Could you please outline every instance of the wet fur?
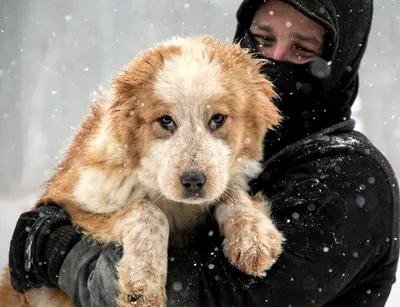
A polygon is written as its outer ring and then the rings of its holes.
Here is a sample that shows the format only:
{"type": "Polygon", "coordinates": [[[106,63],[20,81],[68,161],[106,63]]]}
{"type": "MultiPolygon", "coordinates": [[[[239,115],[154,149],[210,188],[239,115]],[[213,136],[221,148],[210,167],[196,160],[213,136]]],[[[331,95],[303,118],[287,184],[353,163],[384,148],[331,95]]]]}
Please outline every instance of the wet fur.
{"type": "MultiPolygon", "coordinates": [[[[71,214],[74,223],[95,239],[105,243],[116,242],[124,245],[124,255],[118,267],[121,294],[118,300],[120,306],[132,306],[130,301],[135,301],[136,306],[166,306],[167,250],[168,244],[185,245],[187,234],[202,222],[212,206],[216,206],[215,215],[224,236],[224,252],[231,263],[248,274],[259,276],[272,265],[281,252],[282,237],[269,218],[268,203],[260,196],[250,198],[246,191],[248,181],[258,175],[261,169],[263,139],[266,131],[279,123],[280,115],[271,101],[275,94],[271,84],[259,71],[261,64],[237,45],[226,46],[209,37],[202,36],[193,38],[175,38],[142,53],[130,63],[113,79],[111,90],[93,95],[93,105],[53,176],[45,183],[46,190],[38,203],[53,201],[61,205],[71,214]],[[201,171],[207,179],[201,197],[185,198],[180,176],[186,171],[201,171]],[[209,129],[210,118],[216,114],[225,114],[227,118],[222,127],[215,131],[209,129]],[[165,130],[157,120],[164,115],[171,115],[178,127],[173,131],[165,130]]],[[[9,273],[6,269],[0,291],[0,300],[8,306],[74,306],[61,290],[47,288],[30,290],[23,296],[11,288],[9,273]]]]}

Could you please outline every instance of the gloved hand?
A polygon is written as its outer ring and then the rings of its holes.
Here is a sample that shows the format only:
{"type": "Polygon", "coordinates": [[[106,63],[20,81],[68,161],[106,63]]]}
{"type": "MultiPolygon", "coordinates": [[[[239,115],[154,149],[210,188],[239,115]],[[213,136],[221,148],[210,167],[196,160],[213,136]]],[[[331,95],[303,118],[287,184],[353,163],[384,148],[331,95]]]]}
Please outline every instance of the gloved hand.
{"type": "Polygon", "coordinates": [[[72,226],[70,215],[62,208],[53,203],[39,205],[36,210],[24,213],[20,217],[14,230],[10,245],[9,256],[9,264],[11,276],[11,282],[13,287],[16,291],[23,292],[31,288],[38,288],[43,286],[50,287],[58,287],[58,277],[61,266],[68,253],[75,245],[81,239],[82,235],[76,227],[72,226]]]}

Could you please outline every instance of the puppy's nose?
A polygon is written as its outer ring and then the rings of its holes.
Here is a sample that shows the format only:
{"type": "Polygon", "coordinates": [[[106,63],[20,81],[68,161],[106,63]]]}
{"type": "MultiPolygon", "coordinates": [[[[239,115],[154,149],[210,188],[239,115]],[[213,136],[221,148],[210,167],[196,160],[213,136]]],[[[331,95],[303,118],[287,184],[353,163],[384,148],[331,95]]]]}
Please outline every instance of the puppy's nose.
{"type": "Polygon", "coordinates": [[[187,172],[182,175],[181,178],[182,185],[184,186],[185,192],[186,193],[190,195],[194,195],[199,193],[200,191],[201,193],[202,188],[206,181],[206,177],[203,173],[199,172],[187,172]]]}

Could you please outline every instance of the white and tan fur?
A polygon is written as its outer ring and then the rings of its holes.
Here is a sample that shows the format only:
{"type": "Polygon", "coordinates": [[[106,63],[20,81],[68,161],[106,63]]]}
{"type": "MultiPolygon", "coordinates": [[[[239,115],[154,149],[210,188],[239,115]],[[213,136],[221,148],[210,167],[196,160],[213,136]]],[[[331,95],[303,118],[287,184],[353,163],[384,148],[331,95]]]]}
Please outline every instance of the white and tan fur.
{"type": "MultiPolygon", "coordinates": [[[[261,63],[237,45],[226,46],[209,37],[202,36],[193,38],[175,38],[141,54],[123,69],[113,80],[111,89],[95,96],[92,108],[52,178],[46,183],[46,191],[38,203],[53,201],[62,205],[73,218],[73,222],[84,230],[86,234],[102,242],[118,242],[124,245],[124,254],[118,267],[120,289],[119,306],[130,306],[133,300],[137,306],[166,306],[167,250],[168,244],[184,246],[188,238],[187,234],[203,222],[211,207],[216,205],[215,216],[224,237],[224,253],[232,264],[248,274],[259,276],[274,263],[281,252],[282,237],[270,220],[268,203],[260,196],[250,197],[247,192],[249,180],[258,176],[261,170],[263,139],[266,131],[279,123],[280,115],[271,100],[275,95],[271,84],[259,71],[261,63]],[[180,179],[185,172],[199,172],[205,175],[206,180],[199,195],[187,195],[180,179]],[[217,130],[210,129],[210,124],[215,114],[223,114],[226,119],[217,130]],[[173,119],[176,128],[170,130],[162,127],[159,119],[167,115],[173,119]]],[[[24,295],[13,292],[7,275],[0,288],[0,300],[14,306],[74,306],[59,289],[42,289],[30,290],[24,295]]]]}

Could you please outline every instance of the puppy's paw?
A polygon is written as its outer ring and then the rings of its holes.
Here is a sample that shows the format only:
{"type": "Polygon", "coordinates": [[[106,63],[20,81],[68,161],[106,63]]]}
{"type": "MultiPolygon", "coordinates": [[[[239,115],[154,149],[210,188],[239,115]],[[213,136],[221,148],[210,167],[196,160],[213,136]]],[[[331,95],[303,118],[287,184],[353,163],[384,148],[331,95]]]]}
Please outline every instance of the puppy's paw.
{"type": "Polygon", "coordinates": [[[121,294],[119,300],[119,307],[130,307],[134,306],[139,307],[167,307],[166,298],[165,292],[157,295],[153,295],[152,297],[146,297],[142,294],[134,293],[133,295],[132,293],[128,294],[121,294]]]}
{"type": "Polygon", "coordinates": [[[167,299],[164,285],[151,280],[148,280],[142,283],[137,281],[135,284],[129,283],[120,282],[120,288],[119,307],[130,307],[134,306],[141,307],[167,307],[167,299]]]}
{"type": "MultiPolygon", "coordinates": [[[[121,306],[129,306],[148,307],[152,306],[157,307],[162,307],[166,306],[166,294],[165,289],[167,273],[167,256],[165,253],[165,257],[157,257],[157,259],[152,259],[150,252],[146,258],[145,254],[138,254],[134,257],[130,256],[134,253],[127,253],[121,260],[119,267],[120,298],[119,299],[121,306]],[[128,303],[131,305],[126,305],[128,303]]],[[[130,251],[128,247],[126,251],[130,251]]]]}
{"type": "Polygon", "coordinates": [[[269,269],[276,261],[282,251],[282,246],[284,239],[281,233],[274,226],[269,218],[265,217],[267,219],[257,219],[253,220],[244,218],[231,225],[230,229],[225,232],[224,249],[225,255],[232,264],[242,271],[250,275],[262,277],[265,271],[269,269]]]}

